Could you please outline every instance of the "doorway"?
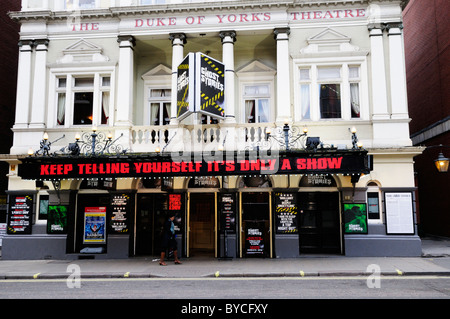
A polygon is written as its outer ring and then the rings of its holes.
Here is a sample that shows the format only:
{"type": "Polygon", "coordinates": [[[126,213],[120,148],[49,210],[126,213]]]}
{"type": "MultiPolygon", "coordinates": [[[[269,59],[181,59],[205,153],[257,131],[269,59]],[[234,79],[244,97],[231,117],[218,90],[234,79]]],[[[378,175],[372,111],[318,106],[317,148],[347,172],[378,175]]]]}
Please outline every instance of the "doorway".
{"type": "Polygon", "coordinates": [[[215,218],[216,204],[216,193],[190,193],[189,230],[189,257],[196,257],[202,256],[209,257],[215,257],[216,240],[215,236],[216,224],[215,218]]]}
{"type": "Polygon", "coordinates": [[[339,210],[339,192],[299,192],[299,210],[300,214],[299,223],[299,244],[300,254],[312,253],[341,254],[341,236],[339,210]]]}
{"type": "Polygon", "coordinates": [[[269,192],[241,192],[242,211],[241,244],[242,257],[271,257],[271,237],[270,230],[271,226],[270,219],[271,221],[270,214],[271,198],[269,192]]]}

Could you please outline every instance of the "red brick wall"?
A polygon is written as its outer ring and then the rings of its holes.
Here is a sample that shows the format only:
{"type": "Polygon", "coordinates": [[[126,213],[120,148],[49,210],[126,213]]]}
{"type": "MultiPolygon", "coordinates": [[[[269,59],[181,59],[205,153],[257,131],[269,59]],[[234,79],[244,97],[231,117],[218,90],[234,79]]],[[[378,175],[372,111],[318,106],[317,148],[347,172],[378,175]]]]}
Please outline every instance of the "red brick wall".
{"type": "Polygon", "coordinates": [[[404,35],[409,112],[411,119],[410,128],[412,134],[450,115],[450,19],[450,0],[411,0],[404,11],[404,35]]]}
{"type": "Polygon", "coordinates": [[[15,114],[14,113],[15,109],[18,59],[19,24],[11,20],[7,13],[9,11],[19,11],[21,8],[21,0],[0,0],[0,36],[2,43],[2,47],[0,53],[0,138],[0,153],[4,154],[9,152],[9,150],[12,145],[12,137],[11,128],[14,123],[15,114]]]}

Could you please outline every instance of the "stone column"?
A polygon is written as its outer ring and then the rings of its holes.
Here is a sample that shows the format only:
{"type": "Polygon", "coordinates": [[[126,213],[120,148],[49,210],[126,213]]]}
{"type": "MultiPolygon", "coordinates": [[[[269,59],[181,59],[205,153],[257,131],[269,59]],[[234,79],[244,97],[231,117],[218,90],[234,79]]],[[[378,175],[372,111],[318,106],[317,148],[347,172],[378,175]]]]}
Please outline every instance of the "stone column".
{"type": "Polygon", "coordinates": [[[117,90],[117,116],[115,119],[115,126],[125,126],[130,127],[133,121],[132,118],[134,83],[134,52],[135,40],[133,36],[119,36],[117,40],[119,44],[119,64],[117,90]]]}
{"type": "Polygon", "coordinates": [[[406,74],[402,32],[403,26],[398,23],[396,24],[388,24],[387,26],[389,42],[389,60],[390,72],[391,116],[392,119],[405,119],[409,118],[408,112],[407,99],[406,74]]]}
{"type": "Polygon", "coordinates": [[[49,39],[39,39],[35,41],[35,48],[36,54],[35,54],[34,77],[32,92],[31,120],[29,126],[31,128],[45,128],[46,105],[47,83],[47,56],[49,39]]]}
{"type": "Polygon", "coordinates": [[[379,120],[389,119],[387,99],[387,88],[386,79],[385,62],[383,42],[383,27],[377,27],[369,26],[370,35],[371,59],[371,71],[372,77],[371,81],[372,87],[372,118],[375,120],[381,119],[379,120]]]}
{"type": "Polygon", "coordinates": [[[292,121],[291,108],[290,76],[289,59],[289,36],[290,32],[289,28],[278,28],[274,30],[274,35],[277,42],[277,77],[276,81],[277,83],[276,114],[276,122],[284,123],[286,121],[292,121]]]}
{"type": "Polygon", "coordinates": [[[184,57],[184,45],[186,42],[186,37],[184,33],[172,33],[169,38],[172,43],[172,80],[171,103],[171,118],[170,125],[178,125],[177,112],[177,70],[178,66],[182,61],[184,57]]]}
{"type": "Polygon", "coordinates": [[[235,81],[234,58],[234,43],[236,40],[236,31],[223,31],[219,33],[222,40],[222,61],[225,66],[225,112],[226,116],[225,123],[236,123],[235,114],[235,81]]]}
{"type": "Polygon", "coordinates": [[[31,90],[31,62],[33,46],[33,41],[29,40],[20,40],[19,43],[19,51],[18,72],[17,85],[16,102],[15,121],[14,128],[28,128],[29,118],[30,94],[31,90]]]}

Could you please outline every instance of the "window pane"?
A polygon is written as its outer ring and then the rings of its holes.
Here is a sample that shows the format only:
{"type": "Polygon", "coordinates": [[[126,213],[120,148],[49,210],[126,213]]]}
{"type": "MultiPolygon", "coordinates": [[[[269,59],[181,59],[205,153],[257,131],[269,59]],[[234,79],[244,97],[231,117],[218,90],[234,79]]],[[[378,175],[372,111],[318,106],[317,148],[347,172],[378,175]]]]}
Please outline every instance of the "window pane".
{"type": "Polygon", "coordinates": [[[379,206],[378,193],[367,193],[368,205],[368,218],[371,219],[379,219],[380,217],[379,206]]]}
{"type": "Polygon", "coordinates": [[[59,78],[58,81],[58,88],[65,88],[66,86],[66,78],[59,78]]]}
{"type": "Polygon", "coordinates": [[[75,87],[93,87],[94,83],[94,79],[92,78],[75,78],[75,87]]]}
{"type": "Polygon", "coordinates": [[[109,87],[110,85],[110,77],[102,77],[102,86],[105,87],[109,87]]]}
{"type": "Polygon", "coordinates": [[[310,74],[309,69],[300,69],[300,80],[306,81],[304,80],[310,80],[310,74]]]}
{"type": "Polygon", "coordinates": [[[86,9],[87,8],[95,8],[95,0],[79,0],[79,7],[82,8],[86,9]]]}
{"type": "Polygon", "coordinates": [[[57,124],[60,125],[64,125],[65,123],[65,112],[66,94],[64,93],[58,93],[58,99],[57,104],[58,102],[57,108],[58,106],[57,115],[57,124]]]}
{"type": "Polygon", "coordinates": [[[340,84],[320,84],[319,87],[320,97],[319,95],[320,103],[321,118],[341,118],[341,112],[340,89],[340,84]]]}
{"type": "Polygon", "coordinates": [[[109,116],[110,97],[110,93],[108,92],[103,92],[102,95],[102,109],[101,111],[102,115],[101,124],[108,124],[109,116]]]}
{"type": "Polygon", "coordinates": [[[349,67],[349,78],[351,79],[355,79],[359,78],[359,67],[349,67]]]}
{"type": "Polygon", "coordinates": [[[357,83],[351,83],[350,86],[351,109],[351,117],[354,118],[360,118],[360,110],[359,91],[359,84],[357,83]]]}
{"type": "Polygon", "coordinates": [[[255,101],[253,100],[246,100],[245,103],[245,122],[248,123],[255,123],[255,101]]]}
{"type": "Polygon", "coordinates": [[[318,78],[319,80],[328,79],[340,79],[340,68],[319,68],[318,71],[318,78]]]}
{"type": "Polygon", "coordinates": [[[160,107],[160,103],[151,103],[150,121],[150,125],[158,125],[160,124],[160,120],[159,118],[160,114],[159,113],[160,107]]]}
{"type": "Polygon", "coordinates": [[[310,85],[308,84],[304,85],[301,85],[301,105],[302,119],[310,119],[310,85]]]}
{"type": "Polygon", "coordinates": [[[170,122],[170,115],[171,103],[164,103],[163,106],[163,125],[168,125],[170,122]]]}
{"type": "Polygon", "coordinates": [[[267,85],[252,85],[250,86],[245,86],[244,93],[245,96],[255,96],[268,95],[269,93],[269,86],[267,85]]]}
{"type": "Polygon", "coordinates": [[[82,93],[74,93],[74,106],[73,125],[83,125],[92,124],[93,104],[93,92],[84,92],[82,93]]]}
{"type": "Polygon", "coordinates": [[[42,195],[40,196],[39,209],[39,219],[42,220],[46,220],[48,215],[49,196],[50,195],[42,195]]]}
{"type": "Polygon", "coordinates": [[[260,123],[269,121],[269,101],[266,99],[260,99],[258,102],[258,122],[260,123]]]}

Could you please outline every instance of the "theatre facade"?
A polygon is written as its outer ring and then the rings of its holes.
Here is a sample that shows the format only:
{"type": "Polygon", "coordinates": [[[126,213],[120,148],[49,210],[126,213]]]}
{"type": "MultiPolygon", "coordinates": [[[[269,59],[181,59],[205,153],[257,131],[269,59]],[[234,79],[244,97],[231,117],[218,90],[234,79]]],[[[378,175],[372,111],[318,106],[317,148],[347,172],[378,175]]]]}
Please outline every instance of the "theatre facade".
{"type": "Polygon", "coordinates": [[[169,213],[176,213],[175,226],[179,251],[184,258],[290,258],[313,254],[356,256],[421,256],[421,243],[417,231],[413,159],[423,149],[413,146],[409,138],[402,28],[402,1],[225,1],[164,1],[128,1],[121,0],[63,1],[23,0],[22,11],[9,13],[21,25],[14,141],[11,152],[0,157],[9,163],[8,215],[2,243],[2,259],[128,258],[159,255],[161,228],[169,213]]]}

